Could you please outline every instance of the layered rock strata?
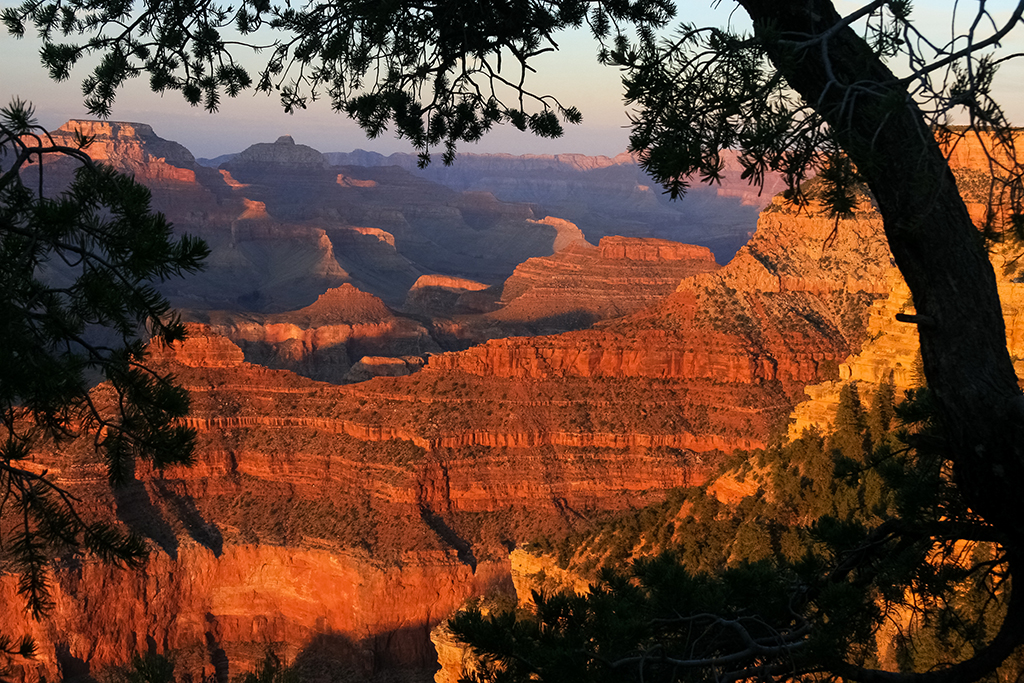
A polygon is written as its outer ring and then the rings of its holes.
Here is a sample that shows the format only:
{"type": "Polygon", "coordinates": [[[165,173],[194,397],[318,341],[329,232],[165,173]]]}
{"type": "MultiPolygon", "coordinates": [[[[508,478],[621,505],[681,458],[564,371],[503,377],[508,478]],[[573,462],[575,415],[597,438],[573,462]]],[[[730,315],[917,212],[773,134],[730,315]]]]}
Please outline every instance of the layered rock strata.
{"type": "Polygon", "coordinates": [[[499,321],[509,326],[518,324],[523,331],[536,331],[529,328],[568,329],[587,327],[597,321],[637,312],[673,292],[681,280],[696,273],[715,270],[719,267],[709,249],[657,239],[605,237],[596,248],[584,242],[576,242],[551,256],[530,259],[520,265],[505,283],[502,292],[502,308],[487,316],[488,320],[499,321]]]}
{"type": "MultiPolygon", "coordinates": [[[[880,294],[877,275],[889,266],[877,219],[864,209],[849,222],[796,212],[779,203],[763,214],[756,238],[724,269],[687,247],[613,240],[590,257],[627,262],[637,269],[692,260],[707,270],[687,277],[654,306],[588,330],[547,337],[496,340],[460,353],[434,354],[421,371],[338,387],[240,361],[239,350],[209,330],[195,329],[191,341],[155,353],[155,365],[173,372],[194,398],[189,424],[200,434],[199,463],[192,470],[139,471],[126,491],[110,492],[96,458],[82,444],[39,455],[39,464],[93,505],[95,515],[113,509],[121,523],[147,537],[155,550],[149,572],[121,576],[126,603],[97,592],[113,584],[98,566],[74,557],[58,569],[62,620],[40,629],[41,667],[90,667],[126,660],[134,648],[196,655],[198,673],[232,674],[258,660],[269,646],[296,660],[318,647],[358,668],[390,661],[418,666],[431,656],[426,632],[464,597],[508,586],[507,548],[542,534],[558,538],[611,512],[658,500],[670,488],[702,481],[723,451],[763,445],[805,384],[838,377],[838,365],[865,336],[860,310],[880,294]],[[105,599],[115,605],[81,627],[75,620],[105,599]],[[128,632],[122,611],[144,626],[128,632]],[[349,595],[347,612],[329,593],[349,595]]],[[[385,201],[399,179],[412,189],[425,185],[394,170],[323,169],[312,159],[304,190],[290,198],[284,185],[271,187],[243,163],[229,168],[236,221],[221,245],[239,245],[238,231],[278,233],[285,224],[312,231],[322,248],[279,260],[318,264],[339,231],[402,255],[421,245],[440,259],[443,239],[468,244],[461,257],[470,262],[484,247],[502,249],[504,259],[540,244],[549,250],[572,231],[560,224],[530,222],[533,211],[483,194],[433,196],[413,193],[399,211],[385,201]]],[[[282,344],[312,346],[318,330],[350,314],[349,326],[387,324],[386,307],[342,284],[310,309],[301,324],[280,319],[282,344]]],[[[495,262],[480,267],[486,285],[499,269],[495,262]]],[[[268,152],[290,155],[294,146],[281,140],[268,152]]],[[[370,359],[364,367],[398,365],[370,359]]],[[[584,247],[564,248],[566,260],[584,247]]]]}
{"type": "MultiPolygon", "coordinates": [[[[792,438],[809,428],[829,430],[834,420],[842,385],[851,382],[856,383],[862,400],[867,400],[883,382],[891,383],[899,396],[907,390],[924,385],[917,330],[913,324],[896,320],[897,313],[912,314],[914,309],[909,289],[896,269],[891,269],[888,279],[890,295],[873,303],[868,317],[867,340],[858,352],[849,356],[839,365],[839,380],[810,385],[803,390],[807,398],[795,407],[789,426],[789,433],[792,438]]],[[[1016,255],[1010,252],[996,252],[992,256],[996,268],[998,289],[1006,327],[1007,343],[1018,377],[1024,377],[1024,283],[1016,275],[1016,255]]]]}
{"type": "MultiPolygon", "coordinates": [[[[887,296],[874,302],[867,315],[866,342],[839,365],[839,379],[805,387],[806,399],[796,406],[788,428],[790,436],[795,437],[807,428],[829,429],[834,419],[842,385],[851,382],[857,384],[862,400],[868,400],[882,382],[891,382],[899,397],[907,390],[924,384],[916,326],[896,319],[898,313],[914,313],[913,301],[908,287],[896,267],[891,267],[879,276],[880,290],[889,292],[887,296]]],[[[960,129],[952,129],[938,136],[947,154],[962,196],[974,221],[980,228],[991,219],[997,228],[1009,221],[1003,210],[989,213],[989,207],[1002,186],[992,181],[992,170],[1007,166],[1008,160],[1004,152],[994,144],[991,138],[960,129]]],[[[993,244],[990,251],[1005,322],[1008,348],[1019,378],[1024,376],[1024,279],[1020,276],[1019,248],[1012,242],[1003,245],[993,244]]]]}
{"type": "MultiPolygon", "coordinates": [[[[826,220],[793,215],[781,238],[764,234],[726,268],[690,276],[656,307],[595,329],[549,337],[500,340],[460,353],[434,355],[420,372],[338,387],[243,362],[227,342],[199,329],[183,347],[159,351],[158,366],[173,372],[194,398],[189,424],[200,433],[200,462],[193,470],[139,471],[127,492],[105,490],[101,467],[83,451],[54,453],[41,464],[104,509],[115,509],[122,523],[151,539],[155,553],[150,572],[117,578],[129,586],[125,600],[80,628],[74,624],[113,579],[76,580],[110,570],[79,565],[60,582],[63,620],[41,631],[42,667],[91,667],[122,661],[150,635],[158,652],[198,653],[199,669],[236,672],[258,660],[269,646],[297,659],[330,635],[340,643],[328,653],[359,667],[370,661],[422,665],[431,657],[426,632],[463,598],[507,584],[506,548],[541,534],[558,537],[608,513],[659,499],[670,488],[702,481],[722,451],[761,445],[803,384],[832,376],[859,330],[846,311],[865,296],[872,266],[861,264],[858,279],[846,276],[849,257],[820,251],[831,227],[826,220]],[[347,613],[321,593],[361,594],[347,613]],[[122,611],[144,626],[128,635],[122,611]],[[271,565],[273,579],[249,578],[271,565]],[[285,547],[293,562],[270,552],[285,547]],[[404,586],[424,598],[402,598],[404,586]],[[167,591],[168,603],[155,598],[157,589],[167,591]],[[334,567],[358,565],[351,575],[334,567]],[[798,257],[818,250],[810,264],[798,257]]],[[[381,319],[387,310],[371,298],[342,289],[305,312],[311,326],[351,309],[364,320],[381,319]]],[[[641,260],[689,253],[680,247],[628,248],[620,244],[614,250],[641,260]]],[[[864,223],[856,223],[858,249],[874,248],[864,223]]],[[[764,220],[783,221],[780,210],[764,220]]]]}
{"type": "Polygon", "coordinates": [[[433,318],[487,312],[497,307],[497,294],[486,284],[465,278],[435,275],[424,275],[415,282],[407,294],[402,310],[412,314],[433,318]]]}
{"type": "MultiPolygon", "coordinates": [[[[757,234],[727,266],[717,270],[705,251],[695,262],[708,271],[684,278],[673,293],[646,310],[581,331],[554,336],[492,340],[463,352],[432,357],[425,371],[448,372],[460,371],[487,378],[572,381],[603,379],[670,382],[689,388],[691,404],[682,412],[696,416],[692,433],[744,433],[752,443],[766,439],[772,417],[787,412],[805,384],[838,377],[839,364],[864,338],[863,313],[869,303],[886,292],[884,276],[891,264],[879,221],[865,205],[854,219],[837,222],[820,215],[795,211],[780,202],[762,215],[757,234]],[[733,412],[729,420],[704,422],[700,416],[733,412]]],[[[607,253],[624,254],[629,241],[609,241],[607,253]]],[[[675,255],[696,254],[690,248],[657,245],[675,255]]],[[[636,254],[653,256],[654,249],[641,249],[642,243],[636,243],[636,254]]]]}
{"type": "Polygon", "coordinates": [[[242,347],[249,361],[273,368],[288,369],[310,378],[331,382],[362,381],[378,374],[396,374],[385,361],[360,361],[364,357],[394,357],[415,356],[416,360],[399,361],[406,374],[422,365],[422,355],[439,350],[424,326],[408,318],[396,316],[380,299],[349,284],[327,290],[312,304],[299,310],[269,315],[216,311],[193,315],[209,325],[212,331],[229,338],[242,347]],[[354,375],[349,372],[362,363],[354,375]]]}
{"type": "MultiPolygon", "coordinates": [[[[199,165],[189,150],[177,143],[159,137],[150,125],[141,123],[83,120],[72,119],[50,134],[55,145],[77,148],[80,134],[91,141],[83,150],[95,161],[107,164],[145,184],[152,191],[154,208],[164,213],[175,223],[190,223],[201,222],[210,217],[220,221],[233,214],[233,208],[222,214],[220,205],[231,191],[223,177],[214,170],[199,165]]],[[[57,189],[70,181],[72,172],[80,164],[68,158],[52,155],[47,158],[47,183],[57,189]]]]}
{"type": "MultiPolygon", "coordinates": [[[[193,414],[185,421],[199,433],[198,461],[193,468],[137,469],[129,487],[111,492],[101,463],[85,442],[39,454],[38,465],[85,502],[88,516],[111,517],[150,540],[151,558],[142,570],[117,569],[88,558],[69,557],[54,566],[55,606],[51,619],[34,625],[17,609],[0,621],[3,632],[33,632],[40,644],[40,659],[23,674],[67,677],[101,674],[104,666],[127,661],[134,651],[166,652],[177,658],[179,674],[197,680],[206,675],[227,676],[254,667],[269,648],[291,663],[337,661],[364,677],[389,666],[429,666],[434,657],[427,632],[467,597],[511,589],[505,548],[540,534],[560,535],[608,512],[658,498],[664,490],[700,479],[705,468],[701,457],[683,448],[689,438],[665,421],[684,398],[661,392],[665,405],[635,411],[642,424],[627,432],[625,405],[638,403],[615,387],[587,396],[575,386],[487,384],[461,373],[418,373],[409,377],[383,377],[342,388],[244,362],[236,345],[204,328],[194,328],[187,342],[152,350],[153,367],[172,372],[193,397],[193,414]]],[[[0,580],[0,594],[15,602],[16,579],[8,574],[0,580]]]]}

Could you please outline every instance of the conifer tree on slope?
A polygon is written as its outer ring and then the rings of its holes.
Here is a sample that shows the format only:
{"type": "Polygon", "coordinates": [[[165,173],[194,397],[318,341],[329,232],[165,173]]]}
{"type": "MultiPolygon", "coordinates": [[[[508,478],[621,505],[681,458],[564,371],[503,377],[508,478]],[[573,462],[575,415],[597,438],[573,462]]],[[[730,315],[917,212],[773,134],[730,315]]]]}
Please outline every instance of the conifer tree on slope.
{"type": "MultiPolygon", "coordinates": [[[[135,3],[83,0],[29,0],[2,13],[6,27],[18,36],[33,28],[43,39],[42,57],[55,80],[67,79],[79,58],[98,53],[100,62],[84,81],[87,106],[97,114],[108,114],[119,86],[144,73],[155,91],[179,90],[189,102],[215,110],[223,94],[232,96],[251,86],[278,94],[290,112],[324,95],[376,137],[390,126],[420,150],[424,164],[440,145],[445,163],[453,161],[457,142],[476,140],[496,123],[505,122],[541,135],[558,136],[562,121],[578,122],[581,113],[553,96],[531,92],[527,80],[534,57],[557,48],[558,31],[586,23],[602,43],[599,59],[626,69],[626,98],[635,108],[632,144],[645,168],[675,196],[692,176],[713,181],[721,171],[721,150],[738,148],[753,182],[770,169],[784,172],[793,187],[816,168],[822,170],[832,211],[840,215],[852,209],[851,181],[867,185],[882,216],[891,251],[913,294],[916,314],[903,317],[919,330],[924,371],[941,419],[954,479],[965,501],[980,517],[977,528],[963,533],[998,538],[1015,576],[1024,562],[1024,495],[1024,400],[1009,357],[993,271],[935,135],[949,113],[965,113],[970,127],[986,133],[995,181],[987,238],[1022,230],[1020,173],[1006,119],[991,93],[993,73],[1012,52],[999,49],[1020,27],[1024,1],[995,16],[989,2],[951,3],[958,17],[949,36],[930,37],[915,23],[908,0],[872,0],[841,16],[831,0],[740,0],[721,11],[740,10],[752,19],[752,34],[684,24],[672,38],[662,41],[655,32],[675,15],[670,0],[338,0],[302,4],[249,0],[229,4],[151,0],[135,3]],[[277,33],[255,81],[237,52],[260,28],[277,33]]],[[[975,679],[991,670],[1024,635],[1024,591],[1012,591],[1003,627],[989,645],[960,666],[921,674],[921,681],[975,679]]],[[[890,680],[890,674],[848,669],[842,675],[861,680],[890,680]]]]}

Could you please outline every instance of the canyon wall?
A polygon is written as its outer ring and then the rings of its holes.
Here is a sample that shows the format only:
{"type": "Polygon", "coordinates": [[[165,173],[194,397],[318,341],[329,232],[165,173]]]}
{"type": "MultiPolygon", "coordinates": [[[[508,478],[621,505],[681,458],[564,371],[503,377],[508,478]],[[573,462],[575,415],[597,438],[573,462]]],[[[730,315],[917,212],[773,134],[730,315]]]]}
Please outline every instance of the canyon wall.
{"type": "MultiPolygon", "coordinates": [[[[109,491],[94,453],[83,444],[39,456],[41,466],[93,504],[97,515],[114,513],[121,524],[149,539],[153,554],[145,571],[125,574],[71,557],[67,575],[58,567],[61,610],[36,630],[41,646],[37,670],[52,676],[99,672],[145,646],[190,662],[190,675],[235,675],[275,648],[289,661],[307,661],[309,652],[376,675],[388,666],[425,667],[433,656],[427,632],[464,598],[509,588],[508,549],[537,537],[562,538],[613,513],[659,500],[671,488],[703,482],[725,451],[762,446],[804,384],[833,376],[861,332],[848,311],[873,294],[839,271],[855,258],[820,252],[828,221],[779,211],[765,215],[765,229],[785,229],[781,237],[761,235],[729,265],[718,270],[707,251],[668,243],[610,240],[594,255],[633,268],[696,268],[667,296],[651,307],[592,329],[552,336],[498,340],[461,352],[431,355],[421,371],[338,387],[243,361],[239,350],[211,328],[195,328],[186,344],[154,351],[154,366],[173,373],[192,395],[193,409],[187,423],[199,432],[199,461],[193,469],[139,470],[127,491],[109,491]],[[127,586],[109,608],[102,608],[115,581],[127,586]],[[363,591],[345,612],[334,597],[363,591]]],[[[252,333],[306,348],[320,329],[347,319],[350,326],[387,324],[392,314],[380,301],[345,285],[309,306],[278,318],[266,313],[252,333]]],[[[855,241],[861,251],[874,248],[866,232],[855,241]]],[[[241,327],[238,317],[220,321],[241,327]]]]}
{"type": "MultiPolygon", "coordinates": [[[[808,428],[829,429],[834,419],[842,385],[851,382],[857,384],[862,400],[867,400],[882,382],[891,382],[899,396],[908,389],[924,385],[916,326],[896,319],[897,314],[914,312],[913,301],[908,287],[894,264],[876,276],[880,291],[887,292],[886,296],[875,301],[867,313],[866,339],[863,345],[841,363],[837,380],[806,386],[805,399],[796,406],[790,421],[789,433],[792,438],[808,428]]],[[[990,191],[999,191],[999,185],[992,186],[991,168],[1007,163],[1005,155],[994,149],[991,139],[954,127],[947,138],[940,137],[963,198],[974,221],[980,229],[989,218],[1005,225],[1008,217],[1001,210],[989,216],[990,191]]],[[[1024,377],[1024,286],[1019,263],[1019,245],[1011,241],[990,244],[989,254],[995,273],[1006,328],[1007,344],[1018,377],[1024,377]]]]}
{"type": "MultiPolygon", "coordinates": [[[[178,674],[196,680],[211,674],[222,680],[253,667],[270,648],[291,664],[335,663],[341,680],[365,679],[396,667],[434,670],[428,631],[468,597],[511,589],[506,549],[539,535],[562,535],[610,512],[654,500],[666,489],[699,480],[706,466],[701,455],[683,449],[686,435],[649,423],[632,433],[610,423],[605,434],[571,421],[590,414],[578,388],[552,387],[550,397],[532,387],[468,388],[460,374],[383,377],[344,387],[312,381],[290,372],[246,363],[239,348],[207,328],[193,327],[187,341],[151,350],[152,367],[173,373],[192,395],[193,410],[186,422],[199,433],[198,461],[192,468],[138,469],[126,489],[110,490],[102,464],[85,439],[38,454],[36,464],[83,501],[88,516],[112,519],[149,540],[150,559],[140,571],[117,568],[75,555],[54,564],[55,609],[47,620],[32,624],[20,609],[10,610],[0,623],[4,633],[34,633],[40,644],[39,658],[22,669],[23,680],[40,674],[74,680],[129,660],[134,651],[168,653],[179,663],[178,674]]],[[[5,574],[0,585],[5,604],[18,605],[15,577],[5,574]]],[[[622,410],[610,402],[602,408],[609,419],[622,410]]]]}
{"type": "MultiPolygon", "coordinates": [[[[907,390],[924,385],[916,326],[894,319],[898,313],[913,314],[914,310],[910,292],[897,269],[892,268],[886,280],[890,294],[872,305],[868,314],[867,339],[858,352],[849,356],[839,365],[839,379],[804,387],[806,399],[795,406],[789,428],[790,437],[794,437],[811,427],[827,431],[833,423],[842,385],[851,382],[856,383],[862,400],[867,400],[882,382],[890,382],[900,396],[907,390]]],[[[1018,376],[1024,378],[1024,281],[1020,280],[1016,266],[1017,256],[1013,249],[995,250],[991,255],[996,272],[998,289],[1006,327],[1007,345],[1018,376]]]]}
{"type": "MultiPolygon", "coordinates": [[[[226,680],[242,671],[253,670],[269,651],[300,669],[331,671],[328,680],[368,680],[396,664],[432,672],[436,656],[427,638],[430,627],[471,596],[508,588],[507,561],[484,561],[471,568],[444,551],[410,552],[391,565],[376,562],[365,552],[259,544],[226,543],[216,549],[185,539],[172,552],[153,552],[142,571],[130,571],[92,559],[58,562],[52,571],[54,606],[49,619],[36,623],[16,608],[3,622],[8,632],[31,635],[44,647],[38,659],[24,668],[21,675],[71,681],[103,676],[104,664],[127,662],[136,651],[173,654],[178,681],[226,680]]],[[[7,606],[20,603],[13,580],[0,578],[0,598],[7,606]]]]}
{"type": "MultiPolygon", "coordinates": [[[[464,598],[510,589],[508,549],[538,537],[563,538],[612,514],[659,500],[672,488],[704,481],[729,450],[762,446],[780,427],[806,384],[839,379],[841,363],[865,340],[867,306],[888,294],[889,258],[877,217],[866,204],[844,221],[774,202],[761,215],[755,236],[721,269],[708,250],[657,239],[605,238],[595,247],[582,239],[587,230],[557,219],[537,221],[534,207],[503,202],[485,191],[457,193],[395,168],[326,167],[320,153],[285,139],[255,147],[210,176],[222,189],[207,191],[215,211],[191,219],[212,242],[208,279],[175,291],[208,327],[194,327],[187,343],[152,350],[154,366],[173,373],[192,395],[193,411],[187,422],[200,436],[195,468],[138,469],[126,490],[110,491],[96,456],[84,442],[40,452],[37,464],[87,502],[90,514],[110,516],[147,539],[153,551],[146,570],[131,573],[72,556],[55,565],[60,604],[52,621],[30,626],[13,610],[0,629],[33,629],[42,643],[37,668],[48,676],[94,674],[144,648],[181,657],[190,675],[235,675],[275,648],[290,662],[332,657],[366,678],[391,665],[426,667],[433,656],[426,633],[464,598]],[[455,353],[428,346],[437,329],[434,320],[409,320],[393,313],[398,305],[426,313],[435,300],[409,291],[456,294],[436,305],[454,328],[473,316],[496,327],[565,305],[619,317],[564,334],[496,339],[455,353]],[[253,363],[224,334],[267,354],[264,362],[297,369],[307,362],[340,378],[366,380],[340,387],[253,363]]],[[[4,599],[12,600],[13,578],[3,578],[4,599]]]]}

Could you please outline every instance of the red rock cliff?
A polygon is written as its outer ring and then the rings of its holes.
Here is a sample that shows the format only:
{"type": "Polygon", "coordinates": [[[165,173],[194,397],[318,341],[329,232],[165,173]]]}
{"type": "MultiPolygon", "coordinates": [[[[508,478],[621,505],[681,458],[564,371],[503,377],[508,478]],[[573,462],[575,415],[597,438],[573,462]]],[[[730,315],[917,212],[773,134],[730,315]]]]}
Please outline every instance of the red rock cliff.
{"type": "MultiPolygon", "coordinates": [[[[228,675],[252,667],[269,647],[290,661],[332,660],[366,674],[387,665],[428,666],[433,657],[428,631],[467,597],[509,587],[505,546],[544,533],[559,535],[606,511],[631,506],[703,476],[702,458],[687,449],[693,439],[669,420],[680,400],[665,393],[666,405],[637,408],[637,400],[613,387],[580,400],[582,387],[551,385],[469,385],[475,378],[457,373],[377,379],[348,387],[333,386],[242,362],[237,346],[198,327],[187,342],[154,350],[153,364],[174,373],[193,396],[193,415],[186,421],[200,432],[197,466],[155,472],[140,468],[126,490],[110,491],[97,458],[84,443],[41,454],[39,464],[88,504],[87,514],[110,516],[151,540],[152,556],[143,571],[120,570],[88,559],[70,559],[55,566],[55,609],[50,620],[33,625],[16,609],[0,620],[4,632],[32,632],[40,641],[40,660],[31,670],[52,677],[102,673],[103,666],[126,661],[134,650],[155,649],[178,657],[179,673],[228,675]],[[644,421],[631,430],[622,422],[631,418],[644,421]]],[[[0,579],[0,595],[14,605],[14,577],[0,579]]]]}

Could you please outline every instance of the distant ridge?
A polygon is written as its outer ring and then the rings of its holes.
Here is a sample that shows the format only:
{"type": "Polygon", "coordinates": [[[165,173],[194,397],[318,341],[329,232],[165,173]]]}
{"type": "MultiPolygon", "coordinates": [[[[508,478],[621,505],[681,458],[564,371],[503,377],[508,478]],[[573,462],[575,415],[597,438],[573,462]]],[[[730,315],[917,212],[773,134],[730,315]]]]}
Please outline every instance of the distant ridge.
{"type": "MultiPolygon", "coordinates": [[[[487,154],[465,153],[459,154],[454,165],[447,168],[437,159],[425,170],[464,167],[487,167],[495,169],[527,171],[532,170],[556,170],[587,171],[622,165],[636,165],[636,156],[626,151],[613,157],[602,155],[595,156],[573,153],[547,155],[498,153],[487,154]]],[[[414,154],[397,152],[387,155],[361,149],[357,149],[351,152],[336,152],[323,154],[332,165],[375,166],[393,165],[412,170],[419,170],[419,157],[414,154]]]]}
{"type": "MultiPolygon", "coordinates": [[[[488,192],[498,201],[532,205],[536,216],[557,216],[578,225],[592,244],[607,236],[652,237],[709,247],[720,262],[727,262],[749,238],[758,213],[784,185],[780,177],[768,176],[762,192],[742,178],[743,169],[735,152],[722,154],[724,165],[721,182],[710,185],[695,183],[681,200],[671,202],[660,187],[641,169],[634,154],[624,152],[613,157],[578,154],[527,155],[460,153],[452,166],[445,166],[439,158],[421,170],[416,154],[398,152],[387,155],[361,149],[348,152],[326,152],[321,156],[333,167],[401,170],[459,192],[488,192]]],[[[199,164],[230,167],[239,162],[236,155],[224,155],[210,159],[197,159],[199,164]]]]}
{"type": "MultiPolygon", "coordinates": [[[[547,155],[515,155],[508,153],[479,154],[473,153],[459,154],[456,163],[461,166],[515,166],[521,170],[552,169],[587,171],[611,166],[635,164],[635,155],[624,152],[612,157],[601,155],[594,156],[574,153],[547,155]]],[[[356,149],[350,152],[328,152],[322,153],[330,165],[337,166],[357,166],[366,167],[397,166],[407,170],[420,171],[419,158],[416,154],[398,152],[387,155],[362,149],[356,149]]],[[[196,158],[199,165],[215,168],[236,158],[241,152],[233,152],[210,158],[196,158]]],[[[438,158],[428,169],[443,166],[438,158]]]]}

